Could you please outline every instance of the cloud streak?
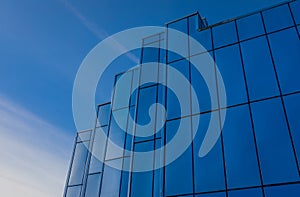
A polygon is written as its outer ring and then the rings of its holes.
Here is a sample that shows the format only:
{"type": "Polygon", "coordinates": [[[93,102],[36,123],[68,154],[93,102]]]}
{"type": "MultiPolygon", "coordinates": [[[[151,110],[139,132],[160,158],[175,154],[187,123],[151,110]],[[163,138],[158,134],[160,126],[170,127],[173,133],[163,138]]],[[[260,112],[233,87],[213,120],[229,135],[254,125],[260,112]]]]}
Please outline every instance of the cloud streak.
{"type": "Polygon", "coordinates": [[[72,148],[72,141],[74,136],[68,136],[60,129],[50,124],[33,114],[2,96],[0,96],[0,172],[0,183],[1,185],[0,196],[4,196],[17,197],[21,196],[30,197],[46,197],[61,196],[62,194],[72,148]]]}
{"type": "MultiPolygon", "coordinates": [[[[64,0],[64,3],[67,9],[71,11],[80,21],[86,28],[100,39],[102,40],[108,37],[109,36],[106,32],[106,31],[101,30],[97,25],[89,20],[74,6],[67,0],[64,0]]],[[[116,40],[113,40],[113,46],[111,46],[119,52],[127,51],[126,47],[121,44],[116,40]]],[[[137,64],[139,63],[139,59],[135,54],[131,53],[126,53],[127,57],[131,60],[137,64]]]]}

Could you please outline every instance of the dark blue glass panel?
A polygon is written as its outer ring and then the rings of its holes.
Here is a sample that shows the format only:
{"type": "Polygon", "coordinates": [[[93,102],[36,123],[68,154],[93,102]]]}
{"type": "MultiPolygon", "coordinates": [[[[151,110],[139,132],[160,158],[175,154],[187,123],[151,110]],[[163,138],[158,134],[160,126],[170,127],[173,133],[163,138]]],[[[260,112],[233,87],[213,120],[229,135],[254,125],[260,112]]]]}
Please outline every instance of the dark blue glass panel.
{"type": "Polygon", "coordinates": [[[299,179],[297,168],[293,152],[290,139],[286,122],[284,115],[282,106],[280,98],[273,99],[250,104],[251,105],[257,142],[261,165],[263,181],[266,184],[270,184],[283,182],[294,181],[299,179]]]}
{"type": "Polygon", "coordinates": [[[279,95],[279,92],[275,74],[266,38],[262,37],[254,39],[241,43],[242,53],[246,75],[250,100],[256,100],[273,96],[279,95]]]}
{"type": "Polygon", "coordinates": [[[215,48],[216,48],[230,44],[237,42],[237,37],[235,24],[234,22],[230,22],[212,28],[213,34],[214,49],[215,48]]]}
{"type": "Polygon", "coordinates": [[[224,192],[219,192],[215,193],[201,194],[195,195],[195,197],[226,197],[226,193],[224,192]]]}
{"type": "Polygon", "coordinates": [[[99,106],[98,118],[98,122],[99,126],[103,126],[108,125],[110,114],[110,104],[105,104],[107,105],[103,105],[99,106]]]}
{"type": "MultiPolygon", "coordinates": [[[[101,192],[100,196],[103,197],[112,197],[119,196],[120,183],[121,177],[121,171],[117,169],[113,168],[108,165],[105,165],[101,188],[101,192]]],[[[108,161],[107,164],[111,163],[115,163],[111,165],[118,167],[120,169],[122,169],[122,159],[119,159],[115,160],[108,161]]]]}
{"type": "Polygon", "coordinates": [[[92,152],[91,159],[89,167],[89,173],[93,173],[102,172],[103,163],[99,160],[104,160],[104,156],[105,148],[106,144],[104,143],[103,142],[100,135],[100,132],[105,132],[103,133],[107,134],[107,125],[106,127],[98,128],[96,129],[95,134],[93,146],[92,152]]]}
{"type": "Polygon", "coordinates": [[[121,187],[120,193],[120,197],[128,197],[128,192],[129,176],[130,176],[129,172],[125,171],[122,171],[121,187]]]}
{"type": "Polygon", "coordinates": [[[240,188],[245,187],[256,186],[260,185],[260,178],[257,158],[255,149],[254,140],[250,117],[248,105],[227,109],[226,120],[223,129],[224,148],[226,165],[227,179],[228,184],[227,185],[229,189],[234,188],[240,188]]]}
{"type": "MultiPolygon", "coordinates": [[[[168,73],[167,84],[168,86],[179,87],[176,90],[178,95],[185,95],[185,96],[182,101],[183,102],[179,104],[176,94],[169,89],[167,91],[167,120],[187,115],[190,115],[190,96],[190,92],[189,88],[183,88],[182,86],[182,82],[177,80],[179,79],[169,71],[171,70],[168,66],[168,73]],[[182,111],[182,115],[181,113],[180,108],[181,106],[182,111]]],[[[189,72],[189,64],[187,60],[183,59],[184,60],[177,61],[169,65],[176,69],[182,74],[184,78],[189,81],[190,77],[189,72]]]]}
{"type": "Polygon", "coordinates": [[[91,130],[87,131],[84,131],[78,132],[78,135],[77,142],[87,141],[90,140],[91,134],[91,130]]]}
{"type": "Polygon", "coordinates": [[[300,115],[300,94],[295,94],[297,95],[292,95],[285,97],[284,98],[285,105],[287,114],[293,139],[293,142],[296,150],[298,161],[299,168],[300,166],[300,123],[299,119],[300,115]]]}
{"type": "MultiPolygon", "coordinates": [[[[238,45],[235,45],[224,48],[215,51],[216,58],[216,62],[219,69],[225,85],[225,87],[227,98],[227,105],[229,106],[245,102],[247,101],[245,82],[243,75],[243,73],[241,61],[238,45]]],[[[218,79],[219,84],[220,83],[220,79],[218,79]]],[[[222,106],[220,107],[224,107],[226,106],[222,106]]]]}
{"type": "MultiPolygon", "coordinates": [[[[165,192],[166,196],[170,196],[183,194],[192,193],[193,192],[192,169],[192,150],[191,145],[182,155],[173,162],[167,166],[166,165],[165,172],[165,192]]],[[[185,127],[188,136],[191,128],[190,123],[190,118],[184,118],[180,120],[176,120],[167,122],[166,128],[167,136],[167,141],[171,140],[168,134],[169,133],[176,132],[177,130],[177,125],[181,120],[183,125],[184,123],[184,129],[185,127]]],[[[166,150],[166,155],[170,155],[172,153],[168,152],[172,150],[166,150]]]]}
{"type": "Polygon", "coordinates": [[[159,42],[155,42],[158,43],[154,45],[158,45],[154,48],[154,46],[152,47],[145,47],[143,48],[143,52],[142,63],[153,62],[158,62],[159,58],[159,42]]]}
{"type": "MultiPolygon", "coordinates": [[[[132,173],[132,177],[131,196],[134,197],[138,197],[143,196],[148,197],[152,197],[153,179],[153,171],[149,171],[145,172],[136,172],[132,173]]],[[[143,152],[150,151],[154,149],[154,141],[147,141],[149,142],[137,143],[135,145],[135,151],[138,152],[143,152]]],[[[140,160],[142,159],[135,156],[134,155],[133,168],[135,168],[145,162],[152,164],[154,164],[154,153],[151,158],[147,158],[147,160],[140,160]]]]}
{"type": "Polygon", "coordinates": [[[68,187],[66,197],[80,197],[81,188],[82,186],[80,185],[78,186],[76,186],[68,187]]]}
{"type": "Polygon", "coordinates": [[[157,86],[152,86],[146,88],[140,89],[139,96],[137,114],[137,123],[141,125],[146,125],[151,122],[151,123],[148,127],[149,130],[152,130],[150,131],[146,131],[138,130],[138,129],[135,131],[137,136],[136,135],[135,141],[142,141],[152,139],[154,138],[155,121],[156,109],[154,110],[154,114],[150,114],[149,110],[152,105],[156,103],[156,100],[157,86]],[[152,134],[151,136],[143,137],[137,137],[143,133],[141,132],[147,132],[152,134]]]}
{"type": "MultiPolygon", "coordinates": [[[[173,48],[179,48],[183,49],[182,51],[186,52],[183,54],[185,58],[186,57],[188,56],[188,41],[187,37],[184,39],[179,38],[180,42],[178,42],[178,38],[177,34],[172,34],[169,30],[167,37],[168,35],[167,40],[168,48],[172,49],[173,48]]],[[[174,29],[181,32],[185,34],[188,34],[188,22],[186,18],[185,19],[174,22],[175,23],[168,24],[168,28],[174,29]]],[[[168,62],[171,62],[179,59],[182,58],[179,54],[171,53],[173,52],[168,51],[168,62]]]]}
{"type": "MultiPolygon", "coordinates": [[[[193,132],[197,131],[194,141],[194,162],[195,192],[201,192],[216,191],[225,189],[225,183],[222,150],[221,140],[219,139],[212,149],[207,155],[203,157],[199,157],[199,150],[203,141],[205,135],[207,131],[208,127],[210,121],[211,113],[205,114],[192,117],[193,123],[193,132]],[[195,123],[198,118],[200,120],[200,124],[198,128],[195,128],[195,123]]],[[[219,122],[213,125],[213,129],[219,130],[220,128],[219,122]]],[[[217,112],[212,112],[216,115],[217,112]]]]}
{"type": "Polygon", "coordinates": [[[268,10],[264,11],[263,14],[265,24],[267,32],[271,32],[285,28],[293,25],[293,22],[291,14],[287,4],[284,4],[284,5],[268,10]]]}
{"type": "Polygon", "coordinates": [[[154,63],[149,63],[141,65],[140,69],[141,68],[142,69],[140,83],[140,88],[143,88],[148,86],[153,85],[158,82],[159,78],[159,69],[158,65],[160,65],[156,62],[152,62],[154,63]],[[151,81],[153,82],[148,82],[151,81]]]}
{"type": "Polygon", "coordinates": [[[285,196],[292,197],[299,197],[300,191],[300,184],[293,184],[289,185],[286,185],[270,187],[266,187],[265,190],[266,197],[281,197],[285,196]]]}
{"type": "Polygon", "coordinates": [[[209,84],[206,84],[206,82],[202,76],[202,74],[198,72],[198,71],[194,65],[191,65],[191,78],[192,86],[196,92],[197,98],[196,98],[200,106],[200,110],[199,111],[197,106],[194,106],[195,104],[194,100],[192,100],[193,107],[192,108],[192,113],[194,114],[211,110],[216,109],[219,107],[217,106],[211,106],[211,96],[214,98],[217,98],[216,83],[216,79],[214,71],[214,62],[212,58],[208,58],[206,57],[212,55],[209,53],[205,53],[191,57],[191,62],[196,63],[201,66],[206,67],[210,70],[211,70],[209,80],[209,84]],[[210,85],[213,91],[212,95],[210,95],[210,93],[208,89],[208,85],[210,85]]]}
{"type": "Polygon", "coordinates": [[[228,196],[229,197],[263,197],[262,193],[262,189],[260,188],[256,188],[252,189],[247,189],[239,190],[229,191],[228,196]]]}
{"type": "Polygon", "coordinates": [[[88,176],[87,181],[85,196],[86,197],[97,197],[99,196],[99,192],[100,184],[101,175],[100,173],[98,174],[93,174],[88,176]]]}
{"type": "Polygon", "coordinates": [[[283,93],[289,93],[295,91],[300,91],[300,76],[299,78],[300,69],[299,65],[300,59],[300,41],[295,28],[292,28],[287,30],[282,31],[269,35],[271,47],[278,75],[281,88],[283,93]]]}
{"type": "Polygon", "coordinates": [[[264,34],[264,29],[261,16],[260,14],[255,14],[237,20],[237,24],[239,37],[240,40],[243,40],[251,38],[264,34]]]}
{"type": "Polygon", "coordinates": [[[81,184],[82,182],[83,177],[84,173],[86,160],[88,151],[87,149],[88,147],[88,143],[81,142],[76,144],[74,156],[72,166],[69,183],[69,185],[74,185],[81,184]]]}
{"type": "Polygon", "coordinates": [[[296,24],[300,24],[300,2],[299,0],[297,1],[291,2],[290,5],[294,19],[295,19],[296,24]]]}
{"type": "Polygon", "coordinates": [[[198,49],[194,43],[190,39],[190,55],[192,55],[198,53],[210,51],[212,48],[211,32],[211,28],[206,29],[204,30],[200,30],[199,32],[198,27],[199,29],[198,22],[199,22],[198,15],[196,15],[194,16],[189,18],[189,35],[202,45],[204,48],[201,50],[198,49]]]}

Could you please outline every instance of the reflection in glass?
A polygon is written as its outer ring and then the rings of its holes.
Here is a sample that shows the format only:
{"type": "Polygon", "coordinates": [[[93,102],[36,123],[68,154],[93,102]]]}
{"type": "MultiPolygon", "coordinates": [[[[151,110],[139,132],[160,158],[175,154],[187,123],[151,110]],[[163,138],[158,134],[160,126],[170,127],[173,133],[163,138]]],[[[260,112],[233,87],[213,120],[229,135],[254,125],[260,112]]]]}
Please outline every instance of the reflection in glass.
{"type": "Polygon", "coordinates": [[[100,182],[101,175],[100,173],[98,174],[94,174],[88,175],[86,188],[85,197],[97,197],[99,196],[99,192],[100,182]]]}
{"type": "Polygon", "coordinates": [[[255,130],[261,166],[263,182],[266,184],[270,184],[283,182],[294,181],[299,179],[297,168],[292,148],[288,130],[281,102],[279,98],[278,98],[250,104],[253,114],[254,128],[255,130]]]}
{"type": "Polygon", "coordinates": [[[76,186],[68,187],[66,197],[80,197],[81,188],[82,186],[80,185],[78,186],[76,186]]]}
{"type": "Polygon", "coordinates": [[[253,39],[245,42],[242,42],[241,45],[243,59],[246,76],[247,81],[250,100],[256,100],[260,99],[274,96],[279,95],[279,92],[275,74],[266,38],[261,36],[260,38],[253,39]]]}
{"type": "Polygon", "coordinates": [[[214,49],[215,48],[216,48],[231,44],[237,42],[237,37],[235,24],[234,22],[230,22],[212,28],[213,34],[214,49]]]}
{"type": "Polygon", "coordinates": [[[243,40],[251,38],[264,34],[264,29],[261,16],[260,14],[254,14],[237,20],[237,24],[239,37],[239,40],[243,40]]]}

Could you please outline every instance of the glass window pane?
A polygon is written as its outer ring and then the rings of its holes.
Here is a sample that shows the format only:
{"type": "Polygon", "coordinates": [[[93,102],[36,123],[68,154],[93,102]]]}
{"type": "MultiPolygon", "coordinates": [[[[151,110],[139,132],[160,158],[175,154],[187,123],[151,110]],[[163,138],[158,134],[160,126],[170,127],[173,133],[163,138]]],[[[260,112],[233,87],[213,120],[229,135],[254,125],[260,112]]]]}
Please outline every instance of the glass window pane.
{"type": "Polygon", "coordinates": [[[256,188],[252,189],[247,189],[239,190],[229,191],[228,196],[229,197],[263,197],[262,193],[262,189],[260,188],[256,188]]]}
{"type": "Polygon", "coordinates": [[[190,55],[192,55],[198,53],[206,52],[211,50],[212,48],[211,32],[211,28],[206,29],[204,30],[200,30],[199,32],[198,26],[199,28],[198,24],[199,20],[198,15],[196,15],[194,16],[189,18],[189,35],[197,41],[204,47],[203,50],[198,51],[200,50],[192,43],[195,43],[190,40],[190,55]]]}
{"type": "Polygon", "coordinates": [[[107,104],[99,106],[98,119],[98,125],[96,126],[103,126],[108,125],[109,120],[110,116],[110,104],[107,104]]]}
{"type": "Polygon", "coordinates": [[[246,75],[250,100],[256,100],[260,99],[274,96],[279,94],[279,92],[275,74],[267,42],[266,37],[262,37],[254,39],[241,43],[242,53],[246,75]]]}
{"type": "MultiPolygon", "coordinates": [[[[125,141],[125,135],[127,124],[127,120],[129,112],[129,108],[124,108],[126,109],[117,110],[112,112],[112,118],[110,126],[109,135],[109,139],[116,145],[122,148],[124,147],[125,141]]],[[[123,151],[119,151],[114,148],[115,146],[111,144],[107,144],[107,148],[105,160],[106,158],[106,160],[118,158],[123,156],[123,151]]]]}
{"type": "Polygon", "coordinates": [[[231,44],[237,42],[237,37],[235,23],[233,22],[229,22],[212,28],[213,34],[214,49],[215,48],[216,48],[231,44]]]}
{"type": "MultiPolygon", "coordinates": [[[[198,128],[193,128],[193,131],[197,131],[194,141],[194,162],[195,192],[203,192],[216,191],[225,189],[225,179],[223,163],[222,150],[221,140],[219,139],[212,149],[207,155],[203,157],[199,157],[199,151],[205,135],[206,134],[211,117],[211,113],[203,114],[199,116],[193,116],[193,124],[198,119],[200,120],[200,124],[198,128]]],[[[213,125],[213,129],[219,130],[220,128],[219,123],[213,125]]],[[[216,115],[217,112],[212,112],[216,115]]],[[[195,125],[192,126],[195,127],[195,125]]]]}
{"type": "Polygon", "coordinates": [[[290,185],[286,185],[270,187],[266,187],[265,190],[266,197],[280,197],[284,196],[293,197],[298,197],[300,193],[300,184],[292,184],[290,185]]]}
{"type": "Polygon", "coordinates": [[[254,140],[253,134],[248,105],[227,109],[226,118],[222,133],[223,133],[224,147],[225,156],[228,187],[229,189],[234,188],[248,187],[252,186],[256,186],[260,185],[260,177],[257,158],[255,149],[254,140]]]}
{"type": "Polygon", "coordinates": [[[105,140],[101,139],[100,131],[101,132],[105,132],[103,133],[107,134],[107,125],[106,127],[98,128],[95,130],[95,134],[93,146],[92,152],[91,159],[89,167],[89,173],[93,173],[102,172],[103,162],[102,164],[101,160],[103,161],[104,160],[105,148],[106,144],[105,140]]]}
{"type": "Polygon", "coordinates": [[[159,44],[160,44],[159,42],[155,42],[155,43],[150,46],[152,47],[143,47],[143,52],[142,63],[153,62],[158,62],[159,58],[159,44]]]}
{"type": "MultiPolygon", "coordinates": [[[[183,52],[184,57],[187,57],[188,55],[188,41],[187,37],[182,37],[177,35],[179,34],[174,34],[169,31],[168,30],[167,40],[168,48],[173,49],[181,49],[179,50],[183,52]]],[[[188,31],[187,26],[187,18],[180,20],[170,24],[168,24],[168,28],[174,29],[183,33],[187,35],[188,31]]],[[[168,62],[170,62],[183,58],[178,54],[173,53],[170,51],[168,51],[168,62]]]]}
{"type": "Polygon", "coordinates": [[[153,106],[154,111],[148,110],[150,109],[152,105],[156,103],[156,100],[157,86],[152,86],[146,88],[140,89],[139,96],[138,104],[137,117],[137,123],[141,125],[145,125],[150,124],[146,127],[143,127],[137,128],[135,132],[136,136],[135,141],[142,141],[152,139],[154,138],[155,118],[156,114],[156,105],[153,106]],[[146,133],[150,135],[145,137],[141,137],[141,135],[146,133]]]}
{"type": "Polygon", "coordinates": [[[291,2],[290,5],[294,19],[295,19],[296,24],[300,24],[300,10],[299,12],[300,8],[300,2],[299,0],[297,1],[291,2]]]}
{"type": "Polygon", "coordinates": [[[83,177],[84,173],[86,160],[88,152],[87,147],[88,149],[88,143],[82,142],[76,144],[74,156],[72,166],[69,183],[69,185],[74,185],[81,184],[82,182],[83,177]]]}
{"type": "Polygon", "coordinates": [[[140,67],[139,67],[135,69],[134,68],[133,72],[132,87],[130,101],[130,106],[135,105],[136,105],[137,99],[137,89],[134,89],[134,87],[138,87],[139,83],[140,75],[140,67]]]}
{"type": "Polygon", "coordinates": [[[298,66],[300,61],[300,41],[295,28],[285,30],[269,35],[271,48],[273,55],[278,75],[281,88],[283,93],[288,93],[300,90],[300,79],[299,75],[300,71],[300,66],[298,66]]]}
{"type": "Polygon", "coordinates": [[[300,123],[299,119],[300,115],[300,94],[295,94],[297,95],[292,95],[285,97],[284,98],[285,105],[289,122],[294,144],[296,151],[298,159],[298,164],[300,168],[300,165],[300,123]]]}
{"type": "Polygon", "coordinates": [[[99,173],[100,174],[96,174],[88,175],[86,188],[85,197],[98,197],[99,195],[100,182],[101,174],[99,173]]]}
{"type": "Polygon", "coordinates": [[[190,91],[189,87],[185,86],[188,85],[182,82],[184,81],[178,80],[178,75],[175,73],[171,73],[172,67],[174,70],[174,68],[181,73],[181,74],[188,82],[190,78],[189,71],[189,63],[186,59],[182,59],[184,60],[177,61],[169,65],[167,69],[168,74],[166,75],[168,76],[167,81],[167,86],[169,87],[173,87],[178,92],[174,92],[169,88],[168,87],[167,94],[167,120],[187,115],[190,115],[190,91]],[[179,102],[178,97],[182,97],[182,101],[180,104],[179,102]],[[180,109],[180,107],[182,111],[182,115],[180,109]]]}
{"type": "Polygon", "coordinates": [[[141,65],[142,72],[141,75],[141,82],[140,86],[141,88],[146,87],[153,84],[158,82],[158,63],[156,62],[152,62],[154,63],[150,63],[141,65]],[[149,81],[153,81],[151,82],[149,84],[149,81]],[[142,85],[143,84],[145,85],[142,85]]]}
{"type": "Polygon", "coordinates": [[[208,71],[206,76],[209,84],[206,84],[206,82],[202,76],[202,74],[198,72],[194,65],[191,65],[191,76],[192,86],[194,89],[196,93],[197,98],[196,98],[200,106],[200,110],[199,111],[198,106],[194,106],[196,102],[192,99],[192,113],[194,114],[211,110],[219,108],[216,101],[213,107],[212,105],[211,99],[214,98],[217,100],[216,81],[215,73],[214,64],[213,58],[208,57],[212,54],[208,53],[204,53],[202,54],[191,57],[191,62],[201,66],[205,67],[208,71]],[[208,87],[209,85],[212,89],[212,93],[211,96],[208,87]]]}
{"type": "Polygon", "coordinates": [[[239,37],[240,40],[244,40],[247,39],[264,34],[264,29],[261,16],[260,14],[254,14],[237,20],[237,24],[239,37]]]}
{"type": "Polygon", "coordinates": [[[281,102],[279,98],[278,98],[250,104],[251,105],[252,111],[255,131],[257,140],[258,150],[260,159],[263,181],[266,184],[270,184],[283,182],[294,181],[299,179],[299,177],[295,160],[287,127],[285,119],[281,102]]]}
{"type": "Polygon", "coordinates": [[[293,22],[292,17],[287,4],[284,4],[284,5],[271,9],[264,11],[263,14],[264,19],[267,32],[271,32],[285,28],[293,25],[293,22]]]}
{"type": "Polygon", "coordinates": [[[118,76],[116,81],[118,81],[119,81],[119,83],[117,82],[115,85],[114,89],[113,104],[113,110],[116,109],[122,108],[123,107],[127,107],[129,104],[129,99],[131,95],[131,91],[132,73],[134,72],[128,71],[130,72],[123,73],[123,74],[118,76]],[[120,83],[120,77],[122,80],[120,83]]]}
{"type": "MultiPolygon", "coordinates": [[[[223,79],[225,87],[227,99],[227,105],[229,106],[242,103],[247,101],[246,90],[241,61],[238,45],[235,45],[224,48],[215,51],[216,59],[216,63],[223,79]]],[[[225,106],[220,106],[223,107],[227,107],[225,106]]]]}
{"type": "Polygon", "coordinates": [[[104,168],[101,190],[101,197],[112,197],[119,196],[120,183],[121,173],[120,169],[122,169],[122,159],[115,159],[117,160],[113,160],[106,162],[107,164],[104,168]],[[109,166],[109,163],[115,163],[111,165],[118,167],[118,169],[113,168],[109,166]]]}
{"type": "MultiPolygon", "coordinates": [[[[191,145],[182,155],[173,162],[167,166],[166,165],[165,176],[165,190],[166,196],[170,196],[183,194],[192,193],[193,192],[192,169],[192,150],[191,145]]],[[[184,128],[186,128],[187,134],[191,131],[190,120],[190,118],[184,118],[180,120],[178,120],[168,121],[166,125],[167,138],[167,142],[171,140],[170,136],[174,135],[177,131],[179,123],[184,124],[184,128]]],[[[168,153],[169,149],[166,149],[166,154],[167,156],[171,153],[168,153]]]]}
{"type": "Polygon", "coordinates": [[[82,186],[80,185],[78,186],[76,186],[68,187],[66,197],[80,197],[81,188],[82,186]]]}
{"type": "Polygon", "coordinates": [[[87,131],[82,131],[78,132],[78,135],[77,142],[87,141],[90,140],[91,134],[91,130],[87,131]]]}
{"type": "MultiPolygon", "coordinates": [[[[152,197],[153,179],[153,171],[149,171],[145,172],[136,172],[132,173],[132,179],[131,196],[134,197],[138,197],[143,196],[148,197],[152,197]]],[[[145,160],[145,158],[139,158],[136,154],[133,159],[133,169],[137,169],[141,166],[146,164],[147,162],[147,166],[150,165],[154,166],[154,155],[152,154],[150,158],[146,158],[148,160],[145,160]]],[[[138,152],[145,152],[150,151],[154,149],[154,140],[150,141],[141,143],[136,143],[135,146],[135,151],[138,152]]]]}

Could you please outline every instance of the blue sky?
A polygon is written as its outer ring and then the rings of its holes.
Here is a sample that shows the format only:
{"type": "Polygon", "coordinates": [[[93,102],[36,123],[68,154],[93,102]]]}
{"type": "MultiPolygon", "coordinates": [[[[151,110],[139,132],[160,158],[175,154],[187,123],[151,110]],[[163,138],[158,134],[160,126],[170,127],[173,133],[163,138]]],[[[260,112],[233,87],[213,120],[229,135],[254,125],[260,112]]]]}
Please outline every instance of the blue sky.
{"type": "MultiPolygon", "coordinates": [[[[76,129],[73,121],[72,110],[72,89],[76,73],[83,59],[92,48],[102,40],[108,36],[131,27],[150,25],[163,25],[167,22],[199,10],[202,16],[207,18],[209,25],[226,19],[241,15],[282,2],[282,0],[229,0],[225,1],[217,0],[154,0],[150,1],[138,0],[117,1],[113,0],[34,0],[22,1],[18,0],[0,0],[0,7],[0,142],[0,156],[0,183],[6,185],[6,190],[0,192],[0,196],[9,193],[11,197],[20,195],[16,192],[26,193],[31,196],[57,196],[61,194],[76,129]],[[46,180],[45,175],[49,180],[47,185],[38,179],[46,180]],[[55,189],[48,190],[49,186],[55,189]],[[23,173],[26,168],[28,173],[23,173]]],[[[107,95],[97,101],[106,101],[107,95]]]]}

